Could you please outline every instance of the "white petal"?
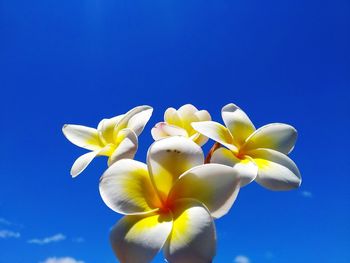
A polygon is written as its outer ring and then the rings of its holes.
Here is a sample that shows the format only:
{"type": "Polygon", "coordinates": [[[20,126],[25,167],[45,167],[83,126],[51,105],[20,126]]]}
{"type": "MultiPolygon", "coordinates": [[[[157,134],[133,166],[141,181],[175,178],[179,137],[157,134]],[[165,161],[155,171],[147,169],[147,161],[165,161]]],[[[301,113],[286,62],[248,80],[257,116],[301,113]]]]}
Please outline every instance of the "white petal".
{"type": "Polygon", "coordinates": [[[119,115],[112,118],[106,119],[101,120],[99,124],[97,129],[99,133],[100,138],[104,143],[105,144],[114,143],[114,130],[117,125],[120,121],[125,115],[123,114],[124,115],[119,115]]]}
{"type": "Polygon", "coordinates": [[[182,106],[177,111],[181,118],[181,119],[192,118],[198,110],[196,107],[191,104],[187,104],[182,106]]]}
{"type": "Polygon", "coordinates": [[[181,199],[176,202],[172,211],[174,219],[172,232],[163,249],[166,259],[172,263],[211,263],[216,253],[216,235],[214,222],[208,210],[201,204],[195,200],[187,199],[181,199]]]}
{"type": "Polygon", "coordinates": [[[97,155],[98,153],[98,151],[92,151],[81,156],[77,159],[76,160],[73,165],[70,172],[73,178],[76,177],[86,169],[86,168],[97,155]]]}
{"type": "Polygon", "coordinates": [[[197,136],[192,136],[196,138],[193,141],[200,146],[203,146],[209,139],[209,138],[205,136],[198,133],[198,137],[197,134],[195,135],[197,136]]]}
{"type": "Polygon", "coordinates": [[[287,154],[293,149],[297,139],[297,132],[295,128],[289,125],[280,123],[273,123],[264,126],[255,131],[247,140],[246,144],[243,147],[244,150],[247,151],[254,149],[261,148],[267,148],[271,149],[287,154]]]}
{"type": "Polygon", "coordinates": [[[198,121],[211,121],[211,117],[208,111],[204,110],[201,110],[195,113],[196,117],[197,115],[198,121]]]}
{"type": "Polygon", "coordinates": [[[183,198],[190,198],[198,200],[207,207],[213,217],[218,218],[226,214],[232,206],[238,194],[240,187],[240,179],[235,170],[231,167],[219,164],[205,164],[193,168],[186,172],[177,180],[170,193],[169,200],[175,200],[183,198]]]}
{"type": "Polygon", "coordinates": [[[156,210],[160,206],[160,202],[149,176],[146,165],[138,161],[127,159],[118,161],[109,167],[105,172],[101,178],[99,187],[101,196],[106,205],[117,213],[126,214],[137,214],[148,213],[156,210]]]}
{"type": "Polygon", "coordinates": [[[285,155],[279,152],[273,150],[267,149],[258,149],[252,151],[248,153],[254,160],[258,167],[258,173],[256,181],[263,186],[271,190],[288,190],[300,187],[301,181],[301,176],[299,171],[297,167],[293,161],[285,155]]]}
{"type": "Polygon", "coordinates": [[[222,125],[216,122],[210,121],[206,121],[202,122],[194,122],[192,123],[192,127],[197,131],[202,134],[223,145],[232,150],[237,151],[237,149],[233,144],[233,139],[228,129],[222,125]]]}
{"type": "MultiPolygon", "coordinates": [[[[202,110],[195,113],[195,114],[198,119],[198,121],[211,121],[211,117],[208,111],[204,110],[202,110]]],[[[203,135],[199,135],[201,136],[197,136],[194,140],[194,142],[201,146],[202,146],[207,142],[209,138],[203,135]]]]}
{"type": "Polygon", "coordinates": [[[189,139],[180,136],[176,136],[159,140],[153,143],[149,149],[147,159],[148,167],[153,181],[156,187],[162,196],[163,200],[165,200],[173,184],[181,174],[193,167],[204,163],[204,157],[202,149],[199,146],[189,139]]]}
{"type": "Polygon", "coordinates": [[[182,128],[184,128],[187,132],[189,136],[191,136],[195,134],[196,132],[191,125],[192,122],[196,122],[199,121],[199,120],[196,114],[198,112],[197,108],[190,104],[186,104],[179,108],[179,110],[177,111],[181,119],[182,123],[182,128]]]}
{"type": "Polygon", "coordinates": [[[180,127],[184,126],[183,125],[182,121],[176,109],[172,108],[168,108],[165,112],[164,117],[165,122],[172,125],[180,127]]]}
{"type": "Polygon", "coordinates": [[[172,228],[172,217],[169,215],[163,214],[161,215],[154,215],[145,217],[139,216],[126,216],[115,225],[110,236],[110,240],[113,250],[121,263],[146,263],[150,262],[162,247],[167,239],[172,228]]]}
{"type": "Polygon", "coordinates": [[[89,150],[96,150],[100,149],[103,145],[99,139],[98,133],[96,129],[84,126],[78,125],[64,125],[62,129],[63,132],[65,136],[69,141],[78,146],[89,150]]]}
{"type": "Polygon", "coordinates": [[[99,156],[104,155],[108,156],[113,152],[114,148],[114,146],[110,144],[109,144],[104,147],[98,150],[93,151],[85,154],[79,157],[74,163],[71,169],[71,174],[73,178],[77,176],[85,170],[86,168],[96,156],[99,156]]]}
{"type": "Polygon", "coordinates": [[[255,128],[249,117],[245,114],[246,113],[233,103],[227,105],[222,108],[222,117],[227,128],[228,128],[232,135],[236,144],[238,147],[244,144],[245,141],[251,133],[252,134],[255,130],[255,128]]]}
{"type": "Polygon", "coordinates": [[[158,123],[151,129],[151,133],[152,137],[155,141],[158,140],[168,137],[170,136],[163,130],[161,126],[162,126],[163,123],[158,123]]]}
{"type": "Polygon", "coordinates": [[[152,136],[154,140],[158,140],[164,138],[174,136],[183,136],[188,137],[188,135],[186,131],[184,129],[177,126],[171,125],[164,122],[159,122],[161,123],[157,123],[155,127],[151,129],[152,136]]]}
{"type": "Polygon", "coordinates": [[[238,174],[241,179],[240,183],[242,187],[248,184],[253,181],[256,177],[258,172],[258,167],[250,157],[246,156],[242,159],[237,158],[234,153],[227,149],[223,148],[220,148],[215,151],[214,152],[211,158],[211,163],[217,163],[233,167],[234,169],[238,174]]]}
{"type": "Polygon", "coordinates": [[[114,133],[115,137],[119,131],[125,128],[129,128],[133,130],[136,134],[138,136],[140,135],[151,116],[153,111],[153,108],[149,106],[139,106],[134,108],[125,114],[125,115],[120,121],[116,127],[115,128],[114,133]]]}
{"type": "Polygon", "coordinates": [[[138,138],[133,130],[129,129],[123,129],[118,133],[117,142],[116,148],[113,153],[110,157],[108,161],[109,166],[115,162],[122,159],[133,159],[137,150],[138,146],[138,138]]]}

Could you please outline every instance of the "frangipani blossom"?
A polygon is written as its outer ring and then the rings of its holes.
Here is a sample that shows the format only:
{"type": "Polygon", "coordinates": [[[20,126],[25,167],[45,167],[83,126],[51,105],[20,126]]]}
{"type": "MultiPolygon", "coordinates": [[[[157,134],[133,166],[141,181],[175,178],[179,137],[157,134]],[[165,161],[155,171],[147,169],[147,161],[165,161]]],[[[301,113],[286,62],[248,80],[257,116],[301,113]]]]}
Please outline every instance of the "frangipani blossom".
{"type": "Polygon", "coordinates": [[[168,108],[164,115],[164,122],[158,122],[151,132],[154,140],[158,140],[164,138],[174,136],[183,136],[189,138],[202,147],[208,140],[208,138],[195,131],[191,125],[192,122],[205,121],[210,121],[211,117],[209,113],[205,110],[199,110],[194,106],[190,104],[186,104],[181,107],[177,110],[173,108],[168,108]]]}
{"type": "Polygon", "coordinates": [[[233,104],[228,104],[222,108],[222,117],[226,127],[216,122],[210,121],[192,123],[193,128],[199,132],[226,147],[216,149],[211,157],[211,162],[223,164],[234,167],[239,173],[241,177],[241,187],[254,180],[261,185],[271,190],[287,190],[299,187],[301,183],[301,175],[295,163],[287,156],[292,150],[295,144],[297,137],[297,131],[290,125],[279,123],[274,123],[266,125],[256,130],[250,119],[240,108],[233,104]]]}
{"type": "Polygon", "coordinates": [[[110,119],[103,119],[98,125],[97,129],[79,125],[73,125],[69,124],[64,125],[62,130],[67,139],[74,144],[91,151],[79,157],[74,163],[71,169],[71,175],[74,177],[78,176],[89,164],[96,156],[109,156],[108,165],[110,165],[116,161],[125,158],[133,158],[138,148],[138,136],[142,131],[150,118],[153,110],[150,106],[140,106],[134,108],[125,114],[114,117],[110,119]]]}
{"type": "Polygon", "coordinates": [[[155,141],[148,151],[147,164],[128,159],[118,161],[108,168],[101,178],[100,183],[100,194],[106,205],[114,211],[126,215],[114,227],[111,233],[110,240],[114,251],[121,263],[146,263],[151,261],[162,247],[166,260],[171,263],[210,263],[215,255],[216,247],[216,234],[213,219],[220,217],[228,212],[236,198],[239,190],[239,177],[235,175],[234,168],[219,164],[203,164],[204,156],[201,148],[186,137],[176,136],[155,141]]]}

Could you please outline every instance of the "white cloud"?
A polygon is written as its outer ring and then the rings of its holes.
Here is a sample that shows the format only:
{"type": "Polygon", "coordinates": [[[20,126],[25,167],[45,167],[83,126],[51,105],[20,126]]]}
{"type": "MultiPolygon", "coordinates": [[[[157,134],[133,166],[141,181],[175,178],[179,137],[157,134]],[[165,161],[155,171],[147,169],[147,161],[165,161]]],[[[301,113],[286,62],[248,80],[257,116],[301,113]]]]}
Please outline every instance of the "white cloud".
{"type": "Polygon", "coordinates": [[[72,241],[77,243],[81,243],[85,242],[85,239],[81,237],[76,237],[78,238],[73,238],[72,241]]]}
{"type": "Polygon", "coordinates": [[[309,191],[302,191],[301,194],[303,197],[308,198],[312,198],[313,196],[313,194],[309,191]]]}
{"type": "Polygon", "coordinates": [[[4,239],[11,238],[18,238],[20,237],[20,233],[7,230],[0,230],[0,238],[4,239]]]}
{"type": "Polygon", "coordinates": [[[2,217],[0,217],[0,224],[7,226],[13,226],[19,228],[23,228],[23,225],[15,223],[12,222],[2,217]]]}
{"type": "Polygon", "coordinates": [[[42,245],[48,244],[50,243],[62,241],[66,239],[66,236],[60,233],[49,237],[48,237],[40,239],[35,238],[35,239],[28,240],[28,243],[42,245]]]}
{"type": "Polygon", "coordinates": [[[234,262],[235,263],[250,263],[250,259],[248,257],[241,255],[239,255],[235,257],[234,262]]]}
{"type": "Polygon", "coordinates": [[[84,263],[84,261],[77,260],[71,257],[63,257],[59,258],[55,257],[52,257],[48,258],[44,261],[40,263],[84,263]]]}
{"type": "Polygon", "coordinates": [[[4,218],[0,218],[0,224],[6,225],[10,226],[8,225],[12,225],[12,223],[4,218]]]}

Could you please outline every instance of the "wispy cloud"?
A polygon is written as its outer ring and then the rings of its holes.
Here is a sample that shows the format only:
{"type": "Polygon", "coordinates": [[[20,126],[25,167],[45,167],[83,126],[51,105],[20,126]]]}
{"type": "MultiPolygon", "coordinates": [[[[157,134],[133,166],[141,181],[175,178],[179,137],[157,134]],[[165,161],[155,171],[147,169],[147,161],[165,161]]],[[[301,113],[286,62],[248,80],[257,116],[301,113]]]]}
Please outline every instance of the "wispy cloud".
{"type": "Polygon", "coordinates": [[[12,225],[12,223],[4,218],[0,218],[0,224],[7,225],[7,226],[12,225]]]}
{"type": "Polygon", "coordinates": [[[270,251],[266,251],[265,254],[265,258],[268,260],[274,259],[275,257],[274,253],[273,253],[270,251]]]}
{"type": "Polygon", "coordinates": [[[20,233],[19,232],[15,232],[8,230],[0,230],[0,237],[1,239],[14,238],[18,238],[20,237],[20,233]]]}
{"type": "Polygon", "coordinates": [[[246,256],[242,255],[237,255],[239,256],[236,256],[233,262],[236,263],[250,263],[250,259],[246,256]]]}
{"type": "Polygon", "coordinates": [[[73,238],[72,241],[76,243],[81,243],[85,242],[85,239],[81,237],[75,237],[77,238],[73,238]]]}
{"type": "Polygon", "coordinates": [[[49,237],[47,237],[40,239],[37,238],[29,240],[28,239],[28,243],[33,244],[43,245],[51,243],[58,242],[62,241],[66,239],[66,236],[60,233],[49,237]]]}
{"type": "Polygon", "coordinates": [[[84,261],[77,260],[71,257],[63,257],[59,258],[55,257],[52,257],[48,258],[44,261],[39,263],[84,263],[84,261]]]}
{"type": "Polygon", "coordinates": [[[23,225],[12,222],[2,217],[0,217],[0,225],[11,226],[18,228],[23,228],[23,225]]]}
{"type": "Polygon", "coordinates": [[[301,194],[303,197],[308,198],[312,198],[313,196],[312,192],[308,191],[302,191],[301,194]]]}

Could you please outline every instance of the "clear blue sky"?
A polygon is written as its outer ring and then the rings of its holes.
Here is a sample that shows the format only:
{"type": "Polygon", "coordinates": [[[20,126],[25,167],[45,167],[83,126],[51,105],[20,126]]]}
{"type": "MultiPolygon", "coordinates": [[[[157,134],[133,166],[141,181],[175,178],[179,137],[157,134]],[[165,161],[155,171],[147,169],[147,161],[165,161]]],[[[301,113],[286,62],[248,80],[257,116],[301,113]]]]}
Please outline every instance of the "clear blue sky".
{"type": "MultiPolygon", "coordinates": [[[[0,263],[39,263],[50,257],[70,257],[89,263],[115,263],[108,241],[109,229],[120,217],[104,205],[98,193],[98,180],[106,166],[106,159],[101,157],[93,162],[83,174],[74,180],[68,175],[72,162],[85,151],[69,143],[60,132],[64,122],[96,126],[100,119],[120,114],[137,105],[148,104],[155,108],[154,114],[140,139],[140,147],[136,159],[144,161],[147,148],[152,141],[150,133],[151,126],[162,119],[163,111],[170,106],[178,107],[187,102],[210,111],[216,120],[221,122],[220,108],[231,101],[242,107],[257,126],[272,122],[287,122],[299,130],[299,138],[292,156],[302,172],[303,182],[299,190],[288,192],[271,192],[253,184],[243,189],[230,214],[216,222],[219,237],[217,263],[232,263],[237,255],[245,255],[253,263],[350,263],[350,164],[349,160],[350,66],[350,4],[348,0],[319,1],[289,0],[204,1],[186,0],[169,1],[159,0],[146,1],[140,0],[33,0],[0,0],[0,80],[1,152],[0,173],[1,179],[0,202],[0,263]],[[30,240],[56,236],[42,244],[31,243],[30,240]]],[[[162,262],[161,255],[154,262],[162,262]]]]}

